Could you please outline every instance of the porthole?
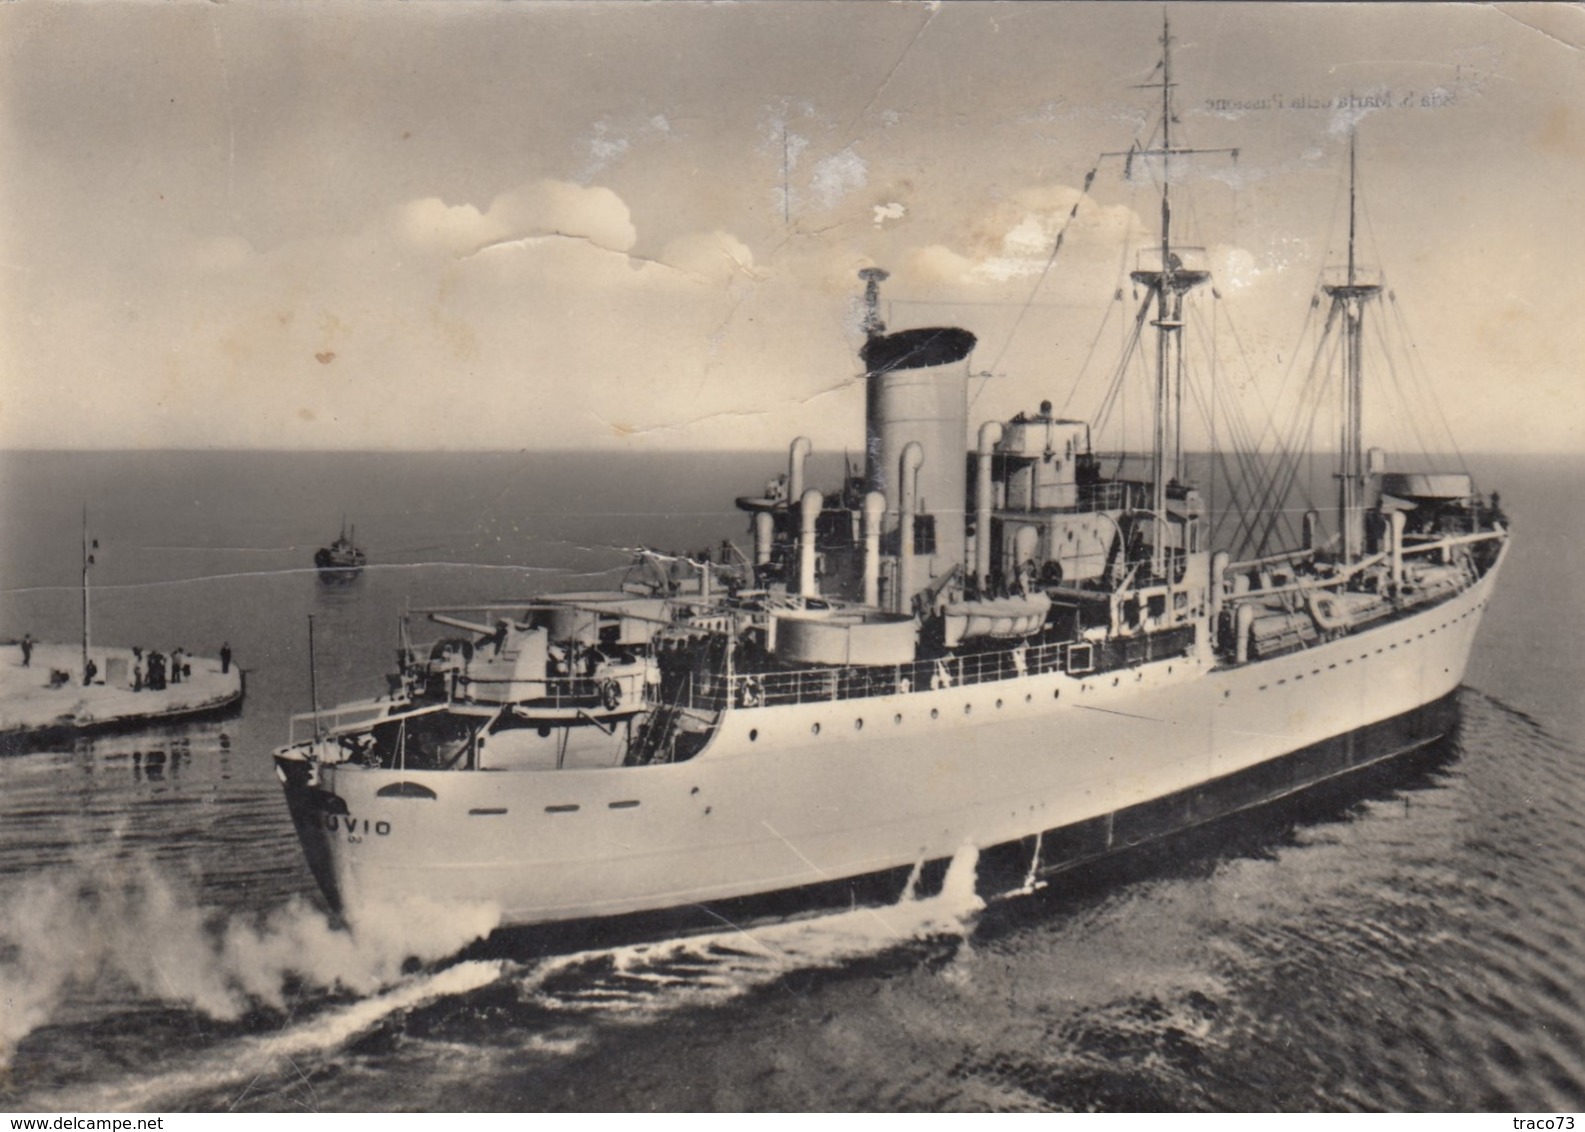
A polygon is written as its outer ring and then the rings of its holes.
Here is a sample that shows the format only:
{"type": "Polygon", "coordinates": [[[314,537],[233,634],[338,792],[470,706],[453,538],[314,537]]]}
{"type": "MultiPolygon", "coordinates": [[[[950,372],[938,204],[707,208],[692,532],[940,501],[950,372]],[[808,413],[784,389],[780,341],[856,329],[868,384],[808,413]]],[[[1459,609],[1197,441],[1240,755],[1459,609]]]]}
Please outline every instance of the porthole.
{"type": "Polygon", "coordinates": [[[894,716],[894,724],[900,725],[903,721],[903,717],[901,713],[899,713],[894,716]]]}
{"type": "Polygon", "coordinates": [[[971,714],[972,710],[972,704],[965,703],[964,708],[964,712],[965,716],[971,714]]]}
{"type": "Polygon", "coordinates": [[[1053,689],[1053,699],[1055,700],[1060,698],[1060,689],[1053,689]]]}
{"type": "Polygon", "coordinates": [[[995,706],[997,710],[1003,709],[1003,700],[999,698],[995,702],[995,706]]]}
{"type": "Polygon", "coordinates": [[[821,730],[821,726],[819,722],[812,723],[811,730],[812,734],[819,735],[821,730]]]}
{"type": "Polygon", "coordinates": [[[939,718],[939,709],[932,708],[930,713],[930,717],[933,721],[939,718]]]}
{"type": "Polygon", "coordinates": [[[751,729],[748,735],[749,740],[752,742],[757,741],[758,732],[757,729],[751,729]]]}
{"type": "Polygon", "coordinates": [[[1025,702],[1028,703],[1032,703],[1032,693],[1026,693],[1025,702]]]}
{"type": "Polygon", "coordinates": [[[862,730],[864,726],[864,720],[861,718],[855,718],[854,725],[855,730],[862,730]]]}

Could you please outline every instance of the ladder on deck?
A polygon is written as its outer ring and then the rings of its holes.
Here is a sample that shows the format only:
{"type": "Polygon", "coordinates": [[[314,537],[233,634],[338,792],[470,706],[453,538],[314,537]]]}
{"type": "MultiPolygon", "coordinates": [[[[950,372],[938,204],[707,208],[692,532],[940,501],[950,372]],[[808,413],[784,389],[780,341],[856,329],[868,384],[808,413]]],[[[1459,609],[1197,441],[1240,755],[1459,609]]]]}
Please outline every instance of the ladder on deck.
{"type": "Polygon", "coordinates": [[[627,761],[629,765],[638,766],[670,762],[683,713],[680,704],[662,704],[652,711],[640,730],[639,738],[627,761]]]}

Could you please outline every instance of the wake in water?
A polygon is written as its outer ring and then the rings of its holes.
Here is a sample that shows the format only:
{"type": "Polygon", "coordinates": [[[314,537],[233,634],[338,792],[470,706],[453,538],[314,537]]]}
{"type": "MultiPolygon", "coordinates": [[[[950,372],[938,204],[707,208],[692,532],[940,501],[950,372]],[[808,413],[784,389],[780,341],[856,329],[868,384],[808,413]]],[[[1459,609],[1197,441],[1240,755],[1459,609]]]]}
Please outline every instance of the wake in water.
{"type": "Polygon", "coordinates": [[[679,939],[581,952],[538,963],[520,977],[519,992],[541,1008],[573,1015],[594,1013],[607,1020],[646,1021],[679,1008],[716,1005],[764,986],[793,971],[827,968],[933,938],[966,939],[983,904],[974,889],[978,852],[971,846],[961,849],[950,864],[940,892],[930,897],[918,897],[919,865],[898,903],[749,927],[729,926],[728,930],[679,939]]]}
{"type": "MultiPolygon", "coordinates": [[[[83,978],[120,978],[151,998],[192,1007],[214,1018],[236,1018],[258,1004],[290,1009],[288,988],[299,982],[358,995],[353,1002],[317,1003],[310,1016],[265,1035],[234,1036],[185,1056],[166,1057],[158,1074],[122,1074],[27,1097],[19,1107],[66,1106],[99,1111],[248,1105],[250,1098],[275,1097],[301,1079],[315,1056],[345,1056],[350,1043],[380,1031],[455,1040],[425,1019],[472,1018],[475,992],[511,995],[530,1015],[510,1042],[523,1054],[568,1055],[581,1049],[603,1024],[641,1025],[685,1008],[719,1006],[797,971],[829,969],[930,940],[966,940],[983,905],[975,892],[976,851],[967,847],[954,858],[938,895],[919,897],[912,884],[898,903],[665,941],[591,950],[549,959],[467,961],[437,969],[411,966],[448,956],[494,927],[495,917],[480,910],[470,919],[453,907],[405,908],[378,925],[361,918],[354,933],[333,928],[322,914],[297,901],[259,918],[215,919],[177,892],[146,864],[117,875],[35,888],[26,931],[6,930],[0,995],[28,995],[29,1026],[40,1025],[83,978]],[[46,942],[58,931],[94,934],[90,963],[52,962],[46,942]],[[88,910],[71,910],[86,890],[88,910]]],[[[477,1020],[497,1044],[504,1037],[499,1016],[477,1020]]],[[[19,1016],[7,1010],[6,1032],[26,1032],[19,1016]]]]}
{"type": "Polygon", "coordinates": [[[451,955],[496,928],[499,916],[493,907],[417,902],[359,918],[354,930],[340,928],[301,897],[258,915],[226,914],[204,907],[189,890],[172,882],[150,859],[96,859],[31,876],[0,896],[5,912],[0,924],[0,1066],[9,1065],[22,1038],[52,1019],[74,993],[87,991],[191,1008],[214,1020],[231,1021],[256,1008],[287,1009],[289,989],[315,988],[367,996],[395,984],[412,962],[429,963],[451,955]]]}

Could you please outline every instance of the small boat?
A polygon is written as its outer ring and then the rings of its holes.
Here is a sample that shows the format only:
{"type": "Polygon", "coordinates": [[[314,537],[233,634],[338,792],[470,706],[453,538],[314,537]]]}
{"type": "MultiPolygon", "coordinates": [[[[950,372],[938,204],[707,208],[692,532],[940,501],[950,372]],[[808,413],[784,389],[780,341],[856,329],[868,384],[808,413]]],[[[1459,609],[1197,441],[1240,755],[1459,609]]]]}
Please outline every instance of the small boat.
{"type": "Polygon", "coordinates": [[[314,558],[315,567],[320,571],[321,580],[328,582],[339,582],[350,581],[358,576],[366,562],[366,555],[354,543],[355,527],[350,528],[343,522],[340,534],[328,547],[323,547],[316,551],[314,558]]]}

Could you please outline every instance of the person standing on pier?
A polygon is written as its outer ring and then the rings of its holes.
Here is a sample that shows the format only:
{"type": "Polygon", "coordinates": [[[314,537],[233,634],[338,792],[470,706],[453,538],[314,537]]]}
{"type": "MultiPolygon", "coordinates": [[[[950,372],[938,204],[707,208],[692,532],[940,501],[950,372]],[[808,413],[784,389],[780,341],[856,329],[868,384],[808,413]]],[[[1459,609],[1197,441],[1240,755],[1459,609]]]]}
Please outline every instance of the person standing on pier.
{"type": "Polygon", "coordinates": [[[33,644],[30,634],[25,634],[20,644],[22,659],[22,667],[30,667],[33,644]]]}
{"type": "Polygon", "coordinates": [[[232,658],[232,651],[228,642],[224,642],[220,650],[221,670],[222,674],[228,674],[232,658]]]}
{"type": "Polygon", "coordinates": [[[170,683],[179,684],[182,678],[182,662],[183,650],[179,647],[172,650],[170,670],[170,683]]]}

